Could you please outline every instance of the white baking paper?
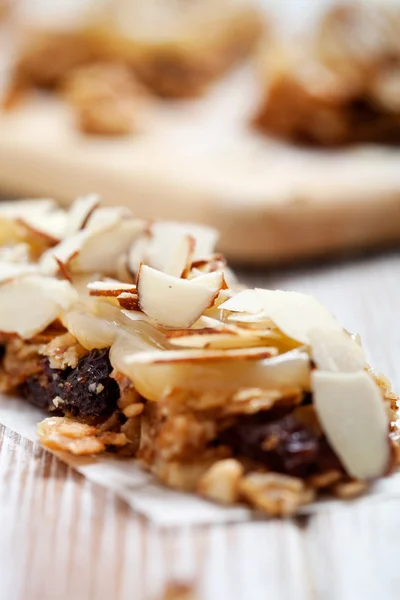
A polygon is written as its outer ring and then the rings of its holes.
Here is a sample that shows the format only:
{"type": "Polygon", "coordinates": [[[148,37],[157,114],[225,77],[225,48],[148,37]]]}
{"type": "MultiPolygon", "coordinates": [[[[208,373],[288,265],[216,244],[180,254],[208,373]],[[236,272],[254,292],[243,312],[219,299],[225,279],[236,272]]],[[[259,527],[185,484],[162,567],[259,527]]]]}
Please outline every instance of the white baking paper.
{"type": "MultiPolygon", "coordinates": [[[[123,499],[134,509],[156,524],[163,526],[173,526],[191,524],[204,524],[238,522],[261,517],[244,507],[223,507],[189,494],[179,493],[159,485],[151,475],[143,470],[133,459],[121,459],[111,455],[98,455],[91,457],[78,457],[62,452],[54,452],[61,460],[77,470],[91,481],[107,488],[123,499]]],[[[42,411],[30,405],[22,399],[0,395],[0,423],[32,441],[37,441],[36,426],[45,416],[42,411]]],[[[400,497],[400,472],[376,483],[367,495],[352,502],[357,503],[400,497]]],[[[317,502],[303,509],[302,513],[307,514],[341,505],[343,501],[334,500],[317,502]]]]}

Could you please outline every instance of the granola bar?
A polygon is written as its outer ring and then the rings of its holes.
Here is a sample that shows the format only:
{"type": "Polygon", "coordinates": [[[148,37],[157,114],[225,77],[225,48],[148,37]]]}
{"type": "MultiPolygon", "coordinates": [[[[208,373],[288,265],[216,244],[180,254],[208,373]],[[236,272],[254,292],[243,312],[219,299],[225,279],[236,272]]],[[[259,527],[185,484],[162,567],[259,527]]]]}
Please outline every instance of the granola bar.
{"type": "Polygon", "coordinates": [[[396,144],[400,141],[400,48],[399,42],[400,20],[399,4],[391,2],[363,2],[359,0],[345,0],[336,4],[328,10],[315,28],[314,32],[295,39],[277,39],[264,48],[260,57],[262,77],[265,82],[265,93],[255,119],[257,126],[268,133],[296,142],[330,146],[368,142],[396,144]]]}
{"type": "Polygon", "coordinates": [[[261,34],[263,23],[258,12],[249,0],[225,0],[188,3],[130,2],[111,0],[87,18],[80,27],[69,31],[33,31],[16,63],[15,71],[3,104],[4,108],[13,108],[31,87],[45,88],[64,95],[76,112],[78,125],[82,131],[89,134],[122,135],[135,131],[135,119],[140,96],[140,83],[153,93],[166,98],[194,97],[203,93],[210,84],[252,51],[261,34]]]}
{"type": "Polygon", "coordinates": [[[43,446],[80,455],[113,452],[132,460],[134,456],[164,484],[224,504],[244,503],[271,516],[290,516],[323,494],[348,499],[364,493],[372,481],[393,471],[398,457],[397,399],[385,377],[372,374],[357,338],[345,332],[329,311],[310,297],[292,291],[242,289],[220,255],[215,254],[216,232],[204,226],[166,222],[149,223],[134,217],[127,208],[101,207],[96,196],[79,198],[67,213],[49,202],[0,205],[0,321],[1,341],[0,390],[19,394],[48,414],[37,428],[43,446]]]}

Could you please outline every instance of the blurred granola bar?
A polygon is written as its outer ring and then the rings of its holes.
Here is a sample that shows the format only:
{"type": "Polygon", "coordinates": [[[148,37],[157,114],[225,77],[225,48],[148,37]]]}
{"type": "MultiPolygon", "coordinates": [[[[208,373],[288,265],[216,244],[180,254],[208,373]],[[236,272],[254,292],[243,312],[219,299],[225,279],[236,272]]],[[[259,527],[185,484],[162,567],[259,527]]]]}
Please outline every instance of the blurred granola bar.
{"type": "Polygon", "coordinates": [[[336,5],[324,15],[311,37],[290,42],[279,40],[265,48],[262,53],[262,71],[265,84],[265,95],[255,118],[256,126],[269,133],[295,142],[318,144],[328,146],[363,142],[396,143],[400,142],[400,4],[392,2],[363,2],[355,0],[336,5]]]}

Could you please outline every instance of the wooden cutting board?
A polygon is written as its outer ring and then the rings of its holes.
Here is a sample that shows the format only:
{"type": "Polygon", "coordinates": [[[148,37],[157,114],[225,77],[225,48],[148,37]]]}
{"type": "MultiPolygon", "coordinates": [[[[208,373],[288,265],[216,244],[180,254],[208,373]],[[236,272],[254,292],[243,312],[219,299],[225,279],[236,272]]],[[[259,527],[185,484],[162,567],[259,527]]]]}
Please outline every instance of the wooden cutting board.
{"type": "Polygon", "coordinates": [[[387,245],[400,242],[400,150],[371,146],[338,151],[315,151],[293,147],[264,137],[251,129],[249,122],[257,102],[258,90],[250,69],[243,68],[216,85],[204,99],[181,102],[162,102],[151,98],[143,100],[137,114],[138,132],[126,138],[112,139],[85,137],[76,130],[73,117],[66,106],[51,97],[33,96],[21,107],[10,113],[0,115],[0,191],[20,195],[54,197],[67,203],[77,196],[96,190],[107,203],[127,204],[141,217],[174,219],[204,222],[221,230],[220,248],[230,259],[238,261],[274,263],[330,254],[349,249],[387,245]]]}

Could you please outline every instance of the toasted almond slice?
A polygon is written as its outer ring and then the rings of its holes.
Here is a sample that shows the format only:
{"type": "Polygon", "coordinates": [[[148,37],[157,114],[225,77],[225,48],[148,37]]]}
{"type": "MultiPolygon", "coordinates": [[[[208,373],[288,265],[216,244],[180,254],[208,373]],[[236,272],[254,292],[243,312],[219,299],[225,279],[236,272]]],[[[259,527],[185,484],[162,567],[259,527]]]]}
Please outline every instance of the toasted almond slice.
{"type": "Polygon", "coordinates": [[[390,450],[388,434],[389,428],[389,421],[379,389],[367,372],[361,371],[350,373],[336,373],[314,370],[312,374],[312,387],[314,399],[314,403],[320,423],[333,449],[341,460],[349,475],[362,480],[375,478],[384,474],[388,469],[390,457],[390,450]]]}
{"type": "Polygon", "coordinates": [[[134,219],[132,212],[128,207],[114,206],[105,206],[96,208],[92,211],[87,220],[85,227],[86,228],[93,230],[109,228],[120,223],[122,221],[134,219]]]}
{"type": "Polygon", "coordinates": [[[209,316],[203,315],[193,324],[192,329],[183,331],[192,331],[195,333],[197,333],[199,329],[206,329],[215,331],[216,330],[223,330],[225,331],[236,332],[236,329],[234,325],[228,324],[221,321],[219,319],[213,318],[209,316]]]}
{"type": "Polygon", "coordinates": [[[201,258],[193,259],[192,266],[193,268],[201,271],[203,274],[216,271],[223,270],[226,268],[226,261],[225,257],[221,254],[214,254],[208,255],[203,254],[201,258]]]}
{"type": "MultiPolygon", "coordinates": [[[[111,349],[110,358],[113,367],[123,373],[131,379],[139,393],[149,400],[157,401],[173,389],[193,390],[197,392],[208,391],[215,393],[224,393],[242,388],[255,387],[267,390],[294,386],[298,386],[302,389],[309,390],[310,366],[310,361],[307,353],[295,351],[265,359],[239,360],[235,358],[226,358],[226,351],[223,351],[223,359],[207,361],[202,360],[153,363],[151,357],[144,357],[150,362],[135,362],[135,356],[128,346],[121,344],[119,340],[111,349]]],[[[188,351],[177,353],[187,356],[188,351]]],[[[158,358],[158,352],[154,358],[158,358]]]]}
{"type": "Polygon", "coordinates": [[[191,258],[194,260],[210,255],[213,251],[218,237],[217,231],[206,226],[168,221],[154,222],[150,227],[149,233],[141,238],[134,246],[131,250],[129,258],[129,270],[134,273],[138,271],[141,261],[156,269],[166,272],[168,267],[171,263],[176,245],[176,239],[180,240],[184,237],[189,236],[195,240],[195,247],[191,258]]]}
{"type": "Polygon", "coordinates": [[[56,245],[64,236],[67,224],[67,216],[65,211],[60,209],[47,212],[34,212],[18,217],[17,223],[27,229],[30,234],[39,236],[44,239],[50,244],[56,245]]]}
{"type": "Polygon", "coordinates": [[[17,264],[29,264],[30,260],[30,248],[28,244],[20,242],[11,246],[4,246],[0,247],[0,263],[17,264]]]}
{"type": "Polygon", "coordinates": [[[173,345],[182,347],[191,348],[245,348],[250,347],[265,346],[268,340],[271,345],[275,345],[278,337],[275,333],[269,330],[257,331],[244,331],[234,327],[224,326],[221,328],[214,329],[212,328],[166,331],[165,334],[167,338],[173,345]]]}
{"type": "Polygon", "coordinates": [[[0,262],[0,282],[8,281],[21,276],[33,273],[38,273],[38,266],[31,264],[18,263],[6,262],[0,262]]]}
{"type": "Polygon", "coordinates": [[[237,336],[236,332],[233,328],[227,327],[222,323],[220,328],[209,327],[205,327],[201,329],[183,329],[165,330],[164,333],[165,337],[175,343],[174,340],[190,337],[194,338],[199,337],[207,337],[210,335],[223,335],[225,334],[233,336],[231,337],[237,336]]]}
{"type": "Polygon", "coordinates": [[[106,275],[113,275],[116,271],[118,259],[122,253],[126,252],[135,238],[141,234],[145,225],[143,221],[136,219],[125,219],[115,223],[100,225],[100,220],[92,227],[88,226],[74,235],[66,239],[42,257],[41,265],[45,272],[55,272],[55,260],[63,264],[70,273],[87,273],[100,271],[106,275]]]}
{"type": "Polygon", "coordinates": [[[123,292],[118,295],[117,299],[120,306],[122,309],[130,311],[140,311],[139,301],[138,296],[136,293],[123,292]]]}
{"type": "Polygon", "coordinates": [[[140,310],[124,309],[121,306],[121,312],[123,315],[131,320],[136,321],[143,321],[150,322],[150,318],[146,315],[140,310]]]}
{"type": "Polygon", "coordinates": [[[186,235],[181,237],[176,244],[174,251],[165,267],[163,271],[168,274],[178,278],[183,277],[190,267],[195,247],[195,240],[192,236],[186,235]]]}
{"type": "Polygon", "coordinates": [[[101,200],[97,194],[92,194],[77,198],[71,207],[68,214],[65,235],[68,236],[72,235],[84,228],[90,216],[99,205],[101,200]]]}
{"type": "Polygon", "coordinates": [[[88,350],[110,347],[116,341],[118,334],[118,328],[115,324],[86,313],[78,311],[68,311],[62,318],[62,322],[67,329],[79,342],[82,346],[88,350]]]}
{"type": "Polygon", "coordinates": [[[226,333],[222,332],[213,332],[206,334],[182,336],[175,338],[170,338],[170,341],[173,345],[185,348],[219,349],[231,349],[248,348],[260,346],[265,346],[266,340],[255,336],[247,336],[249,337],[240,336],[230,333],[226,333]]]}
{"type": "Polygon", "coordinates": [[[147,230],[132,244],[128,252],[127,257],[127,268],[130,274],[134,277],[136,277],[142,262],[148,262],[147,252],[151,242],[151,233],[147,230]]]}
{"type": "Polygon", "coordinates": [[[302,343],[309,343],[308,332],[313,329],[332,330],[342,330],[341,326],[327,309],[313,298],[302,293],[277,290],[266,290],[256,289],[241,292],[221,305],[220,309],[224,311],[244,313],[254,316],[254,320],[271,319],[282,332],[291,338],[302,343]]]}
{"type": "Polygon", "coordinates": [[[116,297],[125,292],[132,293],[136,294],[136,285],[122,282],[110,280],[111,281],[94,281],[89,283],[87,287],[91,296],[107,296],[116,297]]]}
{"type": "Polygon", "coordinates": [[[350,335],[343,330],[331,330],[313,329],[308,332],[308,338],[311,345],[311,352],[313,360],[319,369],[323,371],[342,372],[350,372],[361,371],[364,369],[366,362],[364,350],[350,335]]]}
{"type": "Polygon", "coordinates": [[[126,359],[128,364],[156,364],[187,363],[200,363],[205,362],[241,360],[243,361],[250,360],[261,360],[278,355],[275,347],[256,347],[254,348],[236,348],[232,349],[198,350],[188,349],[182,350],[160,351],[154,351],[137,353],[126,359]]]}
{"type": "Polygon", "coordinates": [[[139,300],[139,305],[142,311],[161,325],[175,328],[189,327],[201,316],[205,309],[212,304],[218,293],[219,288],[210,288],[203,284],[183,279],[178,279],[143,264],[139,270],[137,285],[137,289],[139,300]]]}
{"type": "Polygon", "coordinates": [[[79,298],[77,293],[69,282],[58,280],[37,275],[26,275],[0,285],[0,331],[7,333],[14,333],[23,338],[28,339],[39,333],[60,316],[63,311],[68,309],[79,298]]]}
{"type": "Polygon", "coordinates": [[[218,291],[224,288],[226,289],[226,286],[223,272],[219,271],[220,272],[211,272],[207,274],[203,274],[197,277],[190,280],[192,282],[199,285],[204,285],[212,289],[218,289],[218,291]]]}

